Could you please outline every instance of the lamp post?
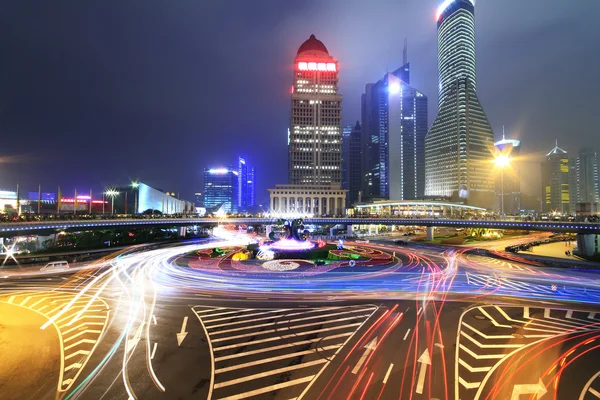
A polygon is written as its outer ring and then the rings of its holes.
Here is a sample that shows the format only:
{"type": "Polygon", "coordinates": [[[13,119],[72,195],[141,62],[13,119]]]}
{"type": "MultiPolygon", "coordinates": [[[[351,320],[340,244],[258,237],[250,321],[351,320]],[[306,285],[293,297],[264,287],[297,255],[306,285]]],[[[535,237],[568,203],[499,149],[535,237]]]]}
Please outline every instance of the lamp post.
{"type": "Polygon", "coordinates": [[[501,171],[501,215],[504,216],[504,168],[510,165],[510,159],[508,155],[504,154],[499,154],[495,159],[495,163],[497,167],[499,167],[501,171]]]}
{"type": "Polygon", "coordinates": [[[114,199],[118,194],[119,196],[119,192],[113,189],[108,189],[105,194],[109,197],[111,198],[111,215],[114,215],[114,199]]]}

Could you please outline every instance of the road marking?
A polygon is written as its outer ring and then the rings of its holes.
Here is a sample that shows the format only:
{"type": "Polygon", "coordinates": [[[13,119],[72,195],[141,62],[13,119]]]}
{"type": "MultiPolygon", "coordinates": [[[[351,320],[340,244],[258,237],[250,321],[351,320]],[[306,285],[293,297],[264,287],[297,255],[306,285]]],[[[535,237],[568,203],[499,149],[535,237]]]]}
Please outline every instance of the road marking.
{"type": "Polygon", "coordinates": [[[523,318],[530,318],[529,307],[524,307],[523,310],[523,318]]]}
{"type": "Polygon", "coordinates": [[[550,310],[549,308],[545,308],[544,311],[544,318],[550,318],[550,310]]]}
{"type": "Polygon", "coordinates": [[[466,352],[474,358],[478,360],[487,359],[500,359],[504,357],[506,355],[502,354],[489,354],[479,355],[475,353],[460,343],[459,347],[460,349],[465,351],[466,352]]]}
{"type": "Polygon", "coordinates": [[[78,351],[68,355],[64,357],[66,359],[64,360],[69,359],[78,355],[89,355],[90,353],[90,351],[84,350],[78,350],[78,351]]]}
{"type": "Polygon", "coordinates": [[[422,307],[420,307],[417,313],[417,316],[421,314],[420,313],[422,312],[422,307]]]}
{"type": "Polygon", "coordinates": [[[462,325],[468,328],[472,331],[477,334],[481,337],[485,339],[514,339],[514,336],[510,335],[487,335],[479,331],[465,322],[463,320],[462,325]]]}
{"type": "Polygon", "coordinates": [[[188,333],[187,331],[186,333],[186,328],[188,320],[188,316],[185,316],[183,320],[181,330],[180,332],[176,334],[177,344],[178,342],[178,347],[180,347],[182,342],[183,342],[186,337],[188,333]]]}
{"type": "Polygon", "coordinates": [[[153,349],[151,353],[150,358],[152,361],[154,357],[157,349],[157,342],[155,342],[153,348],[153,349]]]}
{"type": "Polygon", "coordinates": [[[277,384],[270,386],[247,392],[227,397],[220,399],[221,400],[237,400],[259,395],[262,394],[271,392],[287,387],[309,382],[313,379],[314,375],[294,380],[277,384]]]}
{"type": "Polygon", "coordinates": [[[599,371],[595,374],[589,379],[581,392],[581,393],[578,400],[584,400],[585,396],[588,391],[593,394],[598,398],[600,399],[600,393],[599,393],[591,387],[591,385],[595,379],[599,376],[600,376],[600,371],[599,371]]]}
{"type": "Polygon", "coordinates": [[[261,359],[256,361],[239,364],[233,366],[221,368],[215,370],[215,374],[222,373],[253,366],[286,359],[309,354],[313,354],[322,351],[326,351],[339,348],[342,345],[332,345],[317,349],[312,349],[273,357],[265,359],[261,359]]]}
{"type": "Polygon", "coordinates": [[[540,377],[537,384],[527,384],[515,385],[511,396],[511,400],[519,400],[520,396],[524,394],[536,394],[536,399],[540,399],[543,395],[547,393],[547,389],[540,377]]]}
{"type": "Polygon", "coordinates": [[[377,343],[377,337],[376,337],[368,343],[364,348],[365,348],[365,350],[363,354],[351,372],[353,374],[357,374],[360,369],[364,363],[367,357],[370,353],[376,349],[377,343]]]}
{"type": "Polygon", "coordinates": [[[66,372],[72,369],[77,369],[82,367],[82,364],[80,363],[73,363],[66,367],[64,370],[66,372]]]}
{"type": "Polygon", "coordinates": [[[573,311],[572,310],[568,310],[566,313],[566,317],[567,319],[571,319],[573,314],[573,311]]]}
{"type": "Polygon", "coordinates": [[[519,348],[524,346],[521,344],[483,344],[479,342],[475,339],[471,337],[467,334],[466,333],[461,331],[460,334],[476,345],[480,348],[489,349],[515,348],[519,348]]]}
{"type": "Polygon", "coordinates": [[[591,393],[595,396],[600,399],[600,392],[599,392],[593,388],[590,388],[589,391],[591,393]]]}
{"type": "MultiPolygon", "coordinates": [[[[359,318],[358,316],[354,317],[351,317],[334,320],[327,321],[317,322],[295,326],[286,326],[282,325],[281,328],[265,330],[266,331],[252,332],[238,335],[234,336],[223,337],[223,338],[212,339],[212,342],[218,342],[231,340],[246,337],[251,337],[260,335],[264,335],[278,332],[282,330],[288,331],[313,326],[317,326],[334,323],[341,322],[349,320],[353,320],[359,318]]],[[[359,323],[354,323],[341,326],[335,328],[339,329],[351,326],[356,326],[361,324],[359,323]]]]}
{"type": "Polygon", "coordinates": [[[389,377],[393,368],[394,364],[392,362],[389,367],[385,375],[382,383],[385,384],[386,384],[389,377]]]}
{"type": "MultiPolygon", "coordinates": [[[[208,328],[217,328],[223,326],[233,325],[243,323],[248,321],[229,322],[231,323],[216,325],[209,325],[215,322],[224,321],[230,321],[233,319],[247,318],[260,315],[279,313],[283,313],[291,309],[280,309],[282,310],[264,311],[248,314],[236,315],[208,320],[205,319],[205,323],[208,328]]],[[[253,318],[252,321],[268,320],[269,319],[275,318],[278,316],[268,316],[270,317],[258,318],[253,318]]],[[[286,315],[291,316],[300,314],[302,313],[300,313],[286,315]]]]}
{"type": "Polygon", "coordinates": [[[408,329],[405,334],[403,340],[405,341],[407,338],[411,330],[411,328],[408,328],[408,329]]]}
{"type": "Polygon", "coordinates": [[[319,337],[290,343],[254,350],[241,353],[237,353],[225,356],[215,358],[215,362],[238,358],[256,354],[298,346],[304,344],[308,344],[313,343],[320,342],[325,340],[334,339],[341,337],[349,336],[351,333],[342,334],[324,337],[319,337]]]}
{"type": "Polygon", "coordinates": [[[100,334],[101,332],[101,330],[96,330],[86,329],[81,331],[63,340],[64,344],[65,343],[74,339],[84,334],[89,333],[96,333],[100,334]]]}
{"type": "MultiPolygon", "coordinates": [[[[266,327],[276,325],[280,325],[287,320],[281,320],[276,322],[259,324],[251,324],[247,326],[241,327],[218,331],[212,332],[212,335],[221,335],[226,333],[237,332],[252,329],[266,327]]],[[[309,317],[294,319],[293,322],[304,321],[308,320],[321,319],[326,317],[326,315],[318,315],[309,317]]],[[[364,312],[364,309],[353,310],[344,312],[336,313],[335,316],[337,316],[349,314],[353,314],[357,312],[364,312]]],[[[342,321],[360,318],[367,316],[369,314],[365,314],[359,315],[353,317],[349,317],[335,320],[336,321],[342,321]]],[[[292,329],[296,328],[293,326],[286,326],[286,328],[292,329]]],[[[208,330],[212,327],[207,326],[208,330]]],[[[323,323],[328,323],[331,321],[327,321],[323,323]]],[[[319,325],[323,322],[318,322],[319,325]]]]}
{"type": "Polygon", "coordinates": [[[461,385],[462,385],[467,389],[474,389],[479,387],[481,383],[479,382],[469,382],[465,381],[462,377],[459,377],[459,381],[461,385]]]}
{"type": "Polygon", "coordinates": [[[64,347],[64,350],[68,350],[81,344],[85,343],[92,344],[96,343],[96,341],[95,340],[87,339],[82,339],[68,346],[64,347]]]}
{"type": "Polygon", "coordinates": [[[587,318],[589,319],[593,319],[591,320],[595,319],[596,313],[594,312],[590,312],[587,318]]]}
{"type": "Polygon", "coordinates": [[[319,359],[313,361],[285,367],[256,374],[247,376],[240,378],[220,383],[214,384],[214,389],[218,389],[224,387],[257,379],[286,372],[322,364],[328,361],[325,359],[319,359]]]}
{"type": "Polygon", "coordinates": [[[491,366],[481,367],[473,367],[470,365],[465,361],[459,358],[459,364],[466,368],[470,372],[475,373],[482,372],[486,372],[490,370],[491,370],[491,366]]]}
{"type": "Polygon", "coordinates": [[[156,326],[157,322],[155,315],[153,313],[152,318],[153,318],[153,322],[156,326]]]}
{"type": "Polygon", "coordinates": [[[14,294],[12,297],[11,295],[8,301],[8,303],[13,303],[13,301],[15,298],[14,294]]]}
{"type": "MultiPolygon", "coordinates": [[[[341,329],[342,327],[332,327],[333,328],[325,328],[317,330],[307,331],[286,335],[283,335],[254,341],[238,343],[230,345],[218,347],[213,349],[215,351],[221,351],[239,347],[244,347],[267,342],[272,341],[277,341],[283,339],[294,338],[306,336],[311,334],[324,332],[341,329]]],[[[345,334],[334,335],[337,336],[348,336],[353,333],[343,333],[345,334]]],[[[356,326],[359,324],[351,324],[343,326],[344,327],[349,327],[356,326]]]]}
{"type": "Polygon", "coordinates": [[[32,296],[29,296],[25,298],[20,304],[22,306],[24,306],[28,301],[29,300],[30,300],[32,296]]]}
{"type": "Polygon", "coordinates": [[[497,327],[508,328],[513,328],[509,325],[499,324],[490,314],[481,307],[478,307],[478,310],[491,321],[493,325],[497,327]]]}
{"type": "Polygon", "coordinates": [[[422,394],[424,385],[427,368],[427,366],[431,365],[431,360],[427,348],[419,358],[416,362],[421,364],[417,383],[416,390],[415,390],[417,394],[422,394]]]}

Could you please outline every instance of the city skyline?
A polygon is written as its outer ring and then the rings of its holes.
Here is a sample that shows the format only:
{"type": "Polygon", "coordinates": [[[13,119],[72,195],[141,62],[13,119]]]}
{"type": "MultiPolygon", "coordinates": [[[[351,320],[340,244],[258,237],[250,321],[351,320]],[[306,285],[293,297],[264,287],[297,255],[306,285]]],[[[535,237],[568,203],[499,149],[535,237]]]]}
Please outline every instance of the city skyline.
{"type": "MultiPolygon", "coordinates": [[[[4,29],[12,30],[0,44],[7,60],[2,66],[4,101],[1,110],[2,143],[0,157],[14,159],[0,164],[0,186],[11,189],[17,181],[31,190],[41,182],[44,187],[102,185],[137,177],[181,193],[181,198],[190,198],[201,186],[202,166],[242,153],[243,137],[250,135],[260,144],[247,151],[249,158],[261,160],[260,171],[285,162],[286,131],[289,119],[289,60],[300,42],[311,33],[322,39],[340,62],[340,91],[344,96],[343,124],[353,124],[360,116],[360,94],[366,82],[399,64],[402,57],[400,38],[408,37],[410,62],[415,72],[412,84],[432,99],[436,92],[435,1],[397,5],[381,3],[401,11],[402,24],[377,24],[384,27],[374,46],[365,44],[373,39],[358,24],[322,23],[322,19],[334,10],[335,2],[326,3],[309,24],[294,17],[299,11],[314,12],[316,4],[277,6],[265,15],[266,23],[256,29],[243,23],[235,35],[230,33],[237,21],[235,17],[223,27],[224,34],[216,38],[206,32],[187,32],[201,12],[224,13],[218,4],[201,8],[173,6],[168,11],[182,23],[180,29],[162,30],[162,37],[147,29],[149,21],[164,24],[159,17],[165,10],[159,6],[149,7],[146,15],[129,15],[128,10],[97,5],[79,5],[71,9],[61,26],[40,23],[66,11],[59,6],[30,13],[25,5],[11,4],[4,29]],[[96,55],[90,61],[87,47],[69,34],[79,25],[90,8],[115,24],[115,33],[102,38],[94,24],[85,31],[96,55]],[[227,78],[204,79],[218,70],[204,64],[198,54],[211,54],[226,45],[231,51],[217,59],[225,74],[245,59],[251,82],[228,73],[227,78]],[[210,94],[216,90],[212,80],[229,89],[244,88],[225,110],[217,111],[201,89],[210,94]],[[247,104],[239,121],[225,120],[224,111],[247,104]],[[13,25],[23,18],[44,28],[34,32],[13,25]],[[188,160],[184,170],[164,162],[180,156],[188,160]],[[239,48],[233,38],[242,31],[246,37],[256,37],[239,48]],[[145,35],[131,35],[119,43],[119,34],[137,28],[145,35]],[[210,144],[219,144],[219,150],[197,155],[197,151],[210,144]],[[150,50],[139,46],[143,39],[157,44],[150,50]],[[266,49],[259,57],[251,56],[259,44],[266,49]],[[50,42],[53,46],[55,57],[42,50],[50,42]],[[64,70],[69,70],[75,85],[64,79],[64,70]],[[193,63],[184,63],[191,49],[193,63]],[[139,150],[132,156],[129,147],[139,150]],[[132,28],[125,27],[125,16],[132,28]]],[[[575,153],[582,147],[595,147],[592,104],[598,104],[598,94],[588,89],[594,77],[591,34],[595,4],[580,2],[568,4],[541,2],[509,3],[479,3],[477,10],[478,94],[498,138],[499,127],[505,124],[512,137],[523,141],[522,155],[533,158],[523,164],[523,193],[539,195],[539,161],[556,136],[563,143],[569,138],[568,152],[575,153]],[[547,82],[558,74],[569,80],[567,92],[558,97],[547,82]],[[556,28],[577,16],[578,24],[568,31],[556,28]],[[507,35],[502,20],[511,17],[511,33],[507,35]],[[566,99],[576,96],[584,106],[576,106],[566,99]],[[528,35],[527,43],[515,42],[514,37],[528,35]],[[518,4],[519,14],[508,12],[518,4]],[[513,94],[519,87],[521,96],[515,99],[513,94]],[[551,45],[552,53],[542,50],[551,45]]],[[[257,202],[265,202],[266,188],[285,180],[285,170],[275,167],[257,186],[257,202]]],[[[342,22],[371,16],[378,7],[359,5],[340,9],[342,22]]],[[[432,100],[429,105],[430,125],[438,104],[432,100]]]]}

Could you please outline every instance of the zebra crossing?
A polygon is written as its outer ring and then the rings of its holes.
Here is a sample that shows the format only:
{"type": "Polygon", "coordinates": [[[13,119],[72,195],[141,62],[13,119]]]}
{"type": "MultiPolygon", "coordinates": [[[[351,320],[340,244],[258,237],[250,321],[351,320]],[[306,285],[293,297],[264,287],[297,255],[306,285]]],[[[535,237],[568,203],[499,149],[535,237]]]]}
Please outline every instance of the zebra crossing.
{"type": "Polygon", "coordinates": [[[0,302],[26,308],[39,313],[48,318],[50,325],[54,325],[59,336],[61,352],[61,366],[57,392],[62,393],[67,392],[76,380],[91,356],[107,324],[110,310],[108,304],[102,299],[91,296],[82,296],[73,302],[76,294],[57,291],[47,291],[45,292],[16,292],[0,296],[0,302]]]}
{"type": "Polygon", "coordinates": [[[599,329],[596,324],[600,322],[600,314],[586,312],[545,308],[517,307],[484,305],[469,309],[461,316],[457,338],[456,363],[456,398],[466,399],[473,398],[488,375],[492,373],[494,366],[500,363],[523,347],[540,340],[547,339],[571,331],[589,331],[599,329]]]}
{"type": "Polygon", "coordinates": [[[198,306],[191,308],[202,324],[209,339],[213,360],[213,382],[210,397],[214,399],[238,400],[275,392],[283,398],[301,398],[321,371],[326,367],[360,327],[377,311],[378,307],[373,305],[312,308],[263,309],[259,308],[221,308],[198,306]]]}

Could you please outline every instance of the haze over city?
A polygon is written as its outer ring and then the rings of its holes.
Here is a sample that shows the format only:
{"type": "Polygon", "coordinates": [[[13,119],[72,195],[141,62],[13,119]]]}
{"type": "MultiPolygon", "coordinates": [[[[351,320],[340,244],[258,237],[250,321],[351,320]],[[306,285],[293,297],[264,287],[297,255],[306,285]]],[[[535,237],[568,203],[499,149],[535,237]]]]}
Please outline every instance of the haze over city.
{"type": "MultiPolygon", "coordinates": [[[[41,182],[54,189],[59,184],[71,192],[74,186],[99,189],[130,177],[144,179],[158,187],[179,192],[186,199],[202,188],[203,167],[230,165],[238,154],[247,158],[258,169],[257,196],[260,203],[268,201],[266,189],[286,179],[286,163],[291,63],[298,45],[313,32],[339,61],[344,126],[360,120],[360,96],[367,82],[373,82],[402,64],[403,39],[408,38],[408,58],[411,64],[411,85],[429,96],[429,125],[437,111],[437,55],[435,17],[436,1],[368,1],[236,2],[233,11],[231,2],[148,2],[141,8],[131,2],[35,4],[17,1],[5,5],[1,18],[0,50],[4,60],[0,65],[0,126],[1,144],[0,185],[11,189],[17,181],[33,190],[41,182]]],[[[600,11],[600,3],[593,1],[478,1],[476,30],[478,94],[498,140],[504,124],[508,136],[522,140],[522,154],[528,155],[523,167],[523,193],[541,196],[539,161],[554,145],[555,138],[569,153],[600,143],[595,107],[600,103],[600,92],[595,90],[600,56],[590,49],[598,46],[595,17],[600,11]]]]}

